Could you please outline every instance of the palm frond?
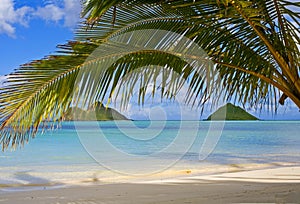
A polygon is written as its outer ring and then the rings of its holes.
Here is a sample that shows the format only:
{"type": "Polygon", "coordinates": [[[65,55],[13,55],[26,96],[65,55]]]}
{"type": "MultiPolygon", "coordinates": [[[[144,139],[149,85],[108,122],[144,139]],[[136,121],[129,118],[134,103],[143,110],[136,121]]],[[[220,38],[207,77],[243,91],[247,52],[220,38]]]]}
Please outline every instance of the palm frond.
{"type": "Polygon", "coordinates": [[[35,134],[42,122],[60,120],[63,112],[70,106],[87,107],[96,101],[110,100],[115,96],[122,95],[121,106],[127,106],[134,89],[138,90],[138,101],[143,104],[147,87],[152,86],[152,96],[159,92],[161,97],[170,99],[174,98],[184,83],[189,85],[185,102],[194,105],[202,105],[211,98],[215,102],[222,99],[231,100],[250,106],[277,105],[280,92],[289,97],[300,107],[299,54],[299,3],[282,0],[221,1],[213,0],[194,1],[190,0],[181,1],[177,0],[126,1],[116,0],[111,1],[95,0],[87,0],[82,14],[87,18],[87,24],[82,24],[76,33],[76,41],[60,46],[57,54],[22,66],[9,76],[7,85],[0,90],[1,123],[0,132],[0,142],[5,150],[9,145],[16,146],[22,144],[35,134]]]}
{"type": "MultiPolygon", "coordinates": [[[[101,24],[109,25],[109,20],[113,13],[113,9],[107,10],[106,15],[102,16],[99,27],[96,26],[85,34],[91,33],[99,39],[103,36],[109,35],[110,30],[116,35],[134,30],[153,28],[158,29],[164,29],[183,34],[192,39],[208,52],[210,56],[216,63],[226,59],[219,68],[224,68],[223,73],[231,74],[248,69],[248,74],[253,72],[260,73],[261,77],[249,75],[249,77],[256,78],[256,80],[251,80],[255,84],[260,84],[265,88],[260,88],[260,97],[247,97],[251,104],[261,104],[261,99],[269,100],[265,97],[269,91],[275,91],[271,88],[267,88],[269,83],[263,83],[266,75],[269,79],[271,75],[275,86],[286,92],[293,92],[294,88],[290,86],[291,81],[281,73],[277,62],[267,46],[259,37],[253,28],[245,18],[246,15],[251,21],[253,25],[274,39],[279,35],[276,30],[269,29],[274,27],[273,19],[268,19],[270,6],[258,1],[248,2],[240,1],[236,1],[243,10],[245,16],[241,16],[235,7],[231,3],[224,4],[217,1],[187,1],[183,3],[180,1],[165,2],[157,1],[155,6],[151,5],[143,4],[143,2],[135,1],[142,4],[135,7],[125,2],[118,11],[116,17],[116,23],[108,29],[101,24]],[[234,67],[239,68],[234,71],[226,71],[234,67]],[[228,63],[235,66],[224,67],[228,63]],[[137,15],[129,15],[130,11],[137,15]],[[256,63],[259,61],[265,61],[262,63],[256,63]],[[189,32],[185,33],[188,28],[189,32]],[[142,10],[146,12],[139,12],[142,10]]],[[[238,91],[232,91],[241,86],[232,86],[228,93],[238,93],[238,91]]],[[[292,93],[287,93],[295,100],[292,93]]],[[[223,82],[226,84],[231,84],[231,82],[223,82]]],[[[245,96],[242,101],[247,101],[245,96]]],[[[239,76],[245,77],[244,73],[239,76]]],[[[281,43],[280,38],[277,44],[281,43]]],[[[230,79],[233,77],[223,77],[230,79]]],[[[256,93],[253,89],[252,93],[256,93]]],[[[270,94],[275,95],[279,93],[270,94]]]]}
{"type": "MultiPolygon", "coordinates": [[[[60,53],[65,55],[55,55],[39,61],[35,61],[18,69],[14,74],[10,75],[8,80],[9,84],[0,94],[0,101],[3,108],[1,118],[5,119],[1,126],[1,142],[4,150],[10,145],[14,146],[22,144],[35,134],[41,122],[60,120],[63,113],[72,105],[84,108],[89,107],[97,101],[101,101],[107,96],[110,100],[114,91],[118,92],[126,86],[128,94],[137,86],[141,102],[143,103],[146,89],[150,83],[155,87],[160,87],[162,97],[171,99],[177,94],[181,87],[189,78],[194,78],[197,74],[197,80],[204,84],[202,87],[212,86],[212,80],[207,82],[206,78],[215,79],[217,74],[213,72],[213,66],[209,64],[208,60],[203,51],[197,46],[191,46],[191,41],[187,38],[179,38],[179,34],[163,31],[163,33],[153,30],[144,30],[140,32],[128,33],[114,37],[105,43],[99,45],[90,43],[70,43],[61,47],[60,53]],[[170,41],[176,39],[176,44],[166,44],[163,40],[170,41]],[[168,58],[168,63],[163,62],[168,58]],[[123,82],[120,87],[119,81],[123,82]],[[142,40],[140,36],[146,37],[142,40]]],[[[125,106],[128,102],[130,95],[124,96],[122,104],[125,106]]],[[[209,91],[208,87],[205,95],[209,97],[209,91]]],[[[153,95],[158,89],[153,89],[153,95]]]]}
{"type": "Polygon", "coordinates": [[[85,60],[86,56],[83,51],[95,48],[93,44],[73,42],[69,42],[61,51],[65,55],[55,55],[23,65],[13,73],[8,75],[7,84],[0,91],[0,101],[1,111],[0,115],[1,121],[1,133],[0,142],[4,150],[10,145],[14,147],[29,140],[29,137],[35,135],[41,122],[57,120],[61,113],[67,109],[71,103],[73,90],[79,67],[85,60]]]}

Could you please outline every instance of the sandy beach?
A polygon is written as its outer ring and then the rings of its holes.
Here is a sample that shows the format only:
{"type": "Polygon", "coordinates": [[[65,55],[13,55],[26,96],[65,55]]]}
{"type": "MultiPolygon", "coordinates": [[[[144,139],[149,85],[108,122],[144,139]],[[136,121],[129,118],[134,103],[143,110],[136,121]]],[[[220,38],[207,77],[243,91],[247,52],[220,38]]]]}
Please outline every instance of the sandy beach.
{"type": "Polygon", "coordinates": [[[45,186],[43,190],[32,191],[12,192],[6,192],[2,191],[0,195],[0,204],[22,204],[32,203],[55,204],[95,204],[120,203],[124,204],[135,203],[165,203],[173,203],[177,204],[186,203],[300,203],[300,167],[281,167],[278,168],[248,171],[235,172],[201,176],[185,177],[185,178],[143,182],[135,183],[123,183],[105,184],[97,183],[51,189],[45,186]]]}

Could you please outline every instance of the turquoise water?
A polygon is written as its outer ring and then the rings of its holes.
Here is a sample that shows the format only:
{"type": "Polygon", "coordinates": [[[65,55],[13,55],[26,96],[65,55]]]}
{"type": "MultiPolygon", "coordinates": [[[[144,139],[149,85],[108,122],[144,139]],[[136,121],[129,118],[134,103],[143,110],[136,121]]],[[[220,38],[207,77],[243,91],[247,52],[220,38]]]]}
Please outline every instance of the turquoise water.
{"type": "Polygon", "coordinates": [[[38,135],[22,148],[15,151],[8,151],[0,153],[0,190],[17,189],[25,186],[38,188],[48,186],[56,186],[68,184],[75,184],[97,182],[118,182],[134,180],[153,179],[179,176],[178,172],[191,168],[195,174],[209,174],[237,169],[243,170],[249,168],[258,168],[273,167],[285,165],[300,165],[300,121],[281,121],[229,122],[187,121],[183,122],[177,121],[124,121],[122,122],[79,122],[75,124],[71,122],[64,122],[61,128],[38,135]]]}

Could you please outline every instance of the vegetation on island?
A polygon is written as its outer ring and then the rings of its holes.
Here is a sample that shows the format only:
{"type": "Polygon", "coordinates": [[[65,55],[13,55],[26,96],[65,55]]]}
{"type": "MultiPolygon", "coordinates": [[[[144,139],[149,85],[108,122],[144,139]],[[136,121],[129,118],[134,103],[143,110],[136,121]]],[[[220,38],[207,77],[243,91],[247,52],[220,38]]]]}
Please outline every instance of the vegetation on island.
{"type": "Polygon", "coordinates": [[[117,95],[121,97],[122,106],[126,106],[134,93],[132,89],[137,88],[138,103],[143,104],[147,88],[151,85],[152,96],[159,94],[162,98],[173,99],[185,83],[189,86],[186,92],[186,104],[203,107],[208,101],[215,105],[219,100],[230,101],[250,107],[272,109],[274,112],[279,104],[283,105],[288,97],[300,108],[300,56],[299,47],[300,5],[299,1],[273,0],[163,0],[110,0],[84,0],[82,14],[83,20],[76,32],[74,40],[58,47],[58,52],[39,60],[35,60],[19,67],[16,71],[8,76],[8,82],[0,91],[1,122],[0,131],[0,142],[3,149],[23,144],[36,134],[39,127],[43,127],[43,121],[51,121],[60,116],[71,107],[87,107],[98,101],[105,103],[116,100],[117,95]],[[180,42],[183,36],[193,42],[207,53],[201,60],[209,60],[215,64],[213,72],[205,66],[196,66],[199,59],[198,53],[188,54],[191,43],[183,43],[179,52],[165,42],[180,42]],[[146,38],[148,30],[162,30],[170,32],[166,36],[146,38]],[[131,43],[129,48],[126,43],[130,38],[121,38],[138,30],[140,38],[131,43]],[[141,40],[157,48],[163,47],[168,49],[139,49],[141,40]],[[102,55],[92,55],[101,46],[102,55]],[[161,70],[151,69],[151,65],[158,65],[161,70]]]}
{"type": "Polygon", "coordinates": [[[106,107],[100,102],[96,102],[95,104],[90,107],[86,110],[76,107],[72,107],[68,108],[66,112],[62,115],[64,121],[101,121],[120,120],[129,120],[125,116],[121,114],[117,111],[111,108],[107,107],[106,107]]]}
{"type": "Polygon", "coordinates": [[[207,120],[259,120],[258,118],[245,111],[245,110],[238,106],[236,106],[230,103],[227,103],[227,104],[223,106],[218,109],[207,118],[207,120]]]}

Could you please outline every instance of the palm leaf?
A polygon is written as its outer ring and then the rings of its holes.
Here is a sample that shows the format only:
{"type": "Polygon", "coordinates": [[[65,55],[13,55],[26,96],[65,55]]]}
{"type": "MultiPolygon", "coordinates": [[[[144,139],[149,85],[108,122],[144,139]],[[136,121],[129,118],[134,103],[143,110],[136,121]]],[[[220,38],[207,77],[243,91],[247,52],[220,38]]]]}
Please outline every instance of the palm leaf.
{"type": "MultiPolygon", "coordinates": [[[[3,108],[1,117],[5,119],[1,127],[1,142],[4,150],[10,145],[15,146],[23,143],[36,133],[41,122],[60,120],[64,112],[71,106],[89,107],[97,101],[110,100],[114,91],[118,92],[126,86],[126,92],[130,93],[135,87],[138,87],[141,103],[144,103],[145,89],[150,83],[155,87],[159,87],[161,91],[161,96],[171,99],[177,94],[183,84],[190,78],[204,81],[202,87],[210,86],[213,80],[207,81],[207,77],[211,78],[216,77],[211,65],[205,66],[209,61],[198,46],[191,47],[189,38],[178,39],[178,34],[169,32],[165,37],[166,32],[161,33],[156,30],[145,30],[140,32],[127,33],[110,39],[105,43],[100,44],[92,43],[70,43],[61,47],[60,55],[51,56],[45,59],[24,65],[8,78],[9,85],[3,89],[0,95],[0,101],[3,108]],[[171,41],[175,38],[177,45],[164,44],[162,40],[171,41]],[[142,39],[138,36],[148,36],[153,36],[149,41],[149,37],[142,39]],[[164,59],[168,59],[168,63],[161,63],[164,59]],[[189,50],[183,47],[189,45],[189,50]],[[205,65],[199,66],[203,61],[205,65]],[[150,59],[145,58],[150,54],[150,59]],[[139,72],[142,67],[144,72],[139,72]],[[140,60],[132,60],[133,57],[140,60]],[[118,84],[119,80],[123,83],[118,84]]],[[[121,99],[124,107],[128,103],[130,94],[121,99]]],[[[206,89],[206,95],[208,98],[210,89],[206,89]]],[[[157,89],[152,89],[153,96],[157,89]]]]}
{"type": "MultiPolygon", "coordinates": [[[[245,81],[252,81],[253,87],[251,93],[258,93],[260,97],[254,97],[254,94],[250,98],[248,95],[240,94],[239,97],[245,96],[240,101],[252,100],[250,104],[258,104],[263,97],[267,101],[266,94],[275,90],[265,87],[269,87],[270,79],[267,83],[263,83],[265,79],[273,74],[276,82],[270,81],[277,86],[282,86],[282,89],[288,89],[287,85],[285,80],[277,70],[277,65],[265,44],[260,41],[258,36],[244,19],[238,16],[236,11],[232,9],[231,13],[228,12],[229,7],[228,5],[221,7],[214,1],[209,1],[212,3],[200,3],[180,4],[175,1],[171,5],[167,4],[161,7],[157,6],[153,6],[150,13],[144,12],[136,17],[140,17],[147,18],[143,20],[126,16],[129,10],[136,14],[139,10],[147,11],[147,9],[139,9],[142,7],[130,7],[117,13],[116,22],[111,29],[117,29],[119,25],[125,27],[114,33],[120,34],[120,32],[127,32],[134,30],[153,28],[160,29],[164,29],[183,34],[192,39],[208,52],[212,58],[216,63],[220,62],[220,56],[223,56],[221,60],[227,58],[227,62],[222,62],[220,67],[224,69],[221,73],[228,74],[235,74],[237,70],[244,71],[250,67],[252,70],[247,71],[248,73],[259,72],[254,77],[251,73],[248,77],[257,78],[250,80],[246,79],[244,73],[239,75],[245,78],[245,81]],[[235,68],[235,71],[228,71],[225,65],[229,63],[232,65],[229,69],[235,68]],[[211,25],[211,19],[213,15],[216,20],[214,25],[211,25]],[[261,84],[262,87],[259,90],[256,84],[261,84]],[[207,18],[198,18],[199,15],[206,17],[207,18]],[[194,21],[195,25],[191,26],[191,21],[194,21]],[[260,91],[258,92],[252,91],[255,89],[260,91]],[[229,18],[225,14],[233,17],[229,18]],[[189,19],[184,21],[184,17],[189,19]],[[128,22],[123,20],[128,18],[128,22]],[[187,28],[190,31],[186,32],[187,28]],[[259,61],[263,63],[256,63],[259,61]],[[247,65],[246,69],[244,65],[247,65]]],[[[105,16],[101,19],[99,27],[95,25],[91,32],[85,32],[87,36],[91,33],[99,39],[106,35],[110,29],[103,29],[102,23],[107,25],[105,16]]],[[[238,93],[238,91],[232,91],[240,87],[244,91],[245,87],[241,87],[236,83],[234,86],[228,87],[232,90],[227,90],[228,93],[238,93]]],[[[114,11],[108,10],[106,15],[111,16],[114,11]]],[[[254,19],[259,14],[255,11],[256,15],[251,15],[254,19]]],[[[230,81],[223,84],[233,84],[230,81]]],[[[232,79],[232,76],[227,77],[223,78],[232,79]]],[[[271,95],[277,95],[274,91],[271,95]]],[[[244,83],[248,86],[250,84],[244,83]]]]}
{"type": "Polygon", "coordinates": [[[75,43],[71,42],[64,46],[64,55],[53,55],[41,60],[31,62],[22,66],[12,74],[8,75],[7,85],[0,89],[0,101],[1,111],[0,116],[2,120],[1,127],[1,135],[0,140],[3,150],[10,145],[15,146],[28,141],[30,136],[34,136],[41,122],[45,121],[56,120],[61,113],[67,109],[71,103],[75,80],[78,73],[78,67],[83,63],[86,58],[85,54],[83,54],[83,50],[92,49],[94,45],[86,43],[75,43]]]}
{"type": "Polygon", "coordinates": [[[193,105],[198,104],[197,98],[201,105],[210,99],[215,103],[220,99],[233,100],[249,106],[277,105],[281,91],[300,107],[299,56],[299,15],[292,7],[300,8],[299,3],[281,0],[223,1],[214,0],[192,1],[181,1],[177,0],[167,1],[115,1],[90,0],[85,2],[83,14],[87,19],[87,24],[82,24],[76,33],[76,41],[61,46],[57,54],[22,66],[9,76],[8,83],[0,92],[1,118],[2,120],[0,142],[5,150],[9,145],[15,146],[22,144],[35,134],[42,122],[60,120],[60,116],[69,106],[86,107],[98,100],[103,101],[110,101],[114,95],[122,95],[122,107],[127,105],[135,87],[138,91],[138,101],[143,104],[147,86],[152,85],[152,97],[159,89],[161,97],[174,98],[183,84],[187,83],[189,87],[187,94],[186,102],[193,105]],[[166,42],[180,42],[176,49],[166,42]],[[215,70],[210,61],[216,64],[215,70]],[[165,36],[158,34],[162,30],[165,36]]]}

